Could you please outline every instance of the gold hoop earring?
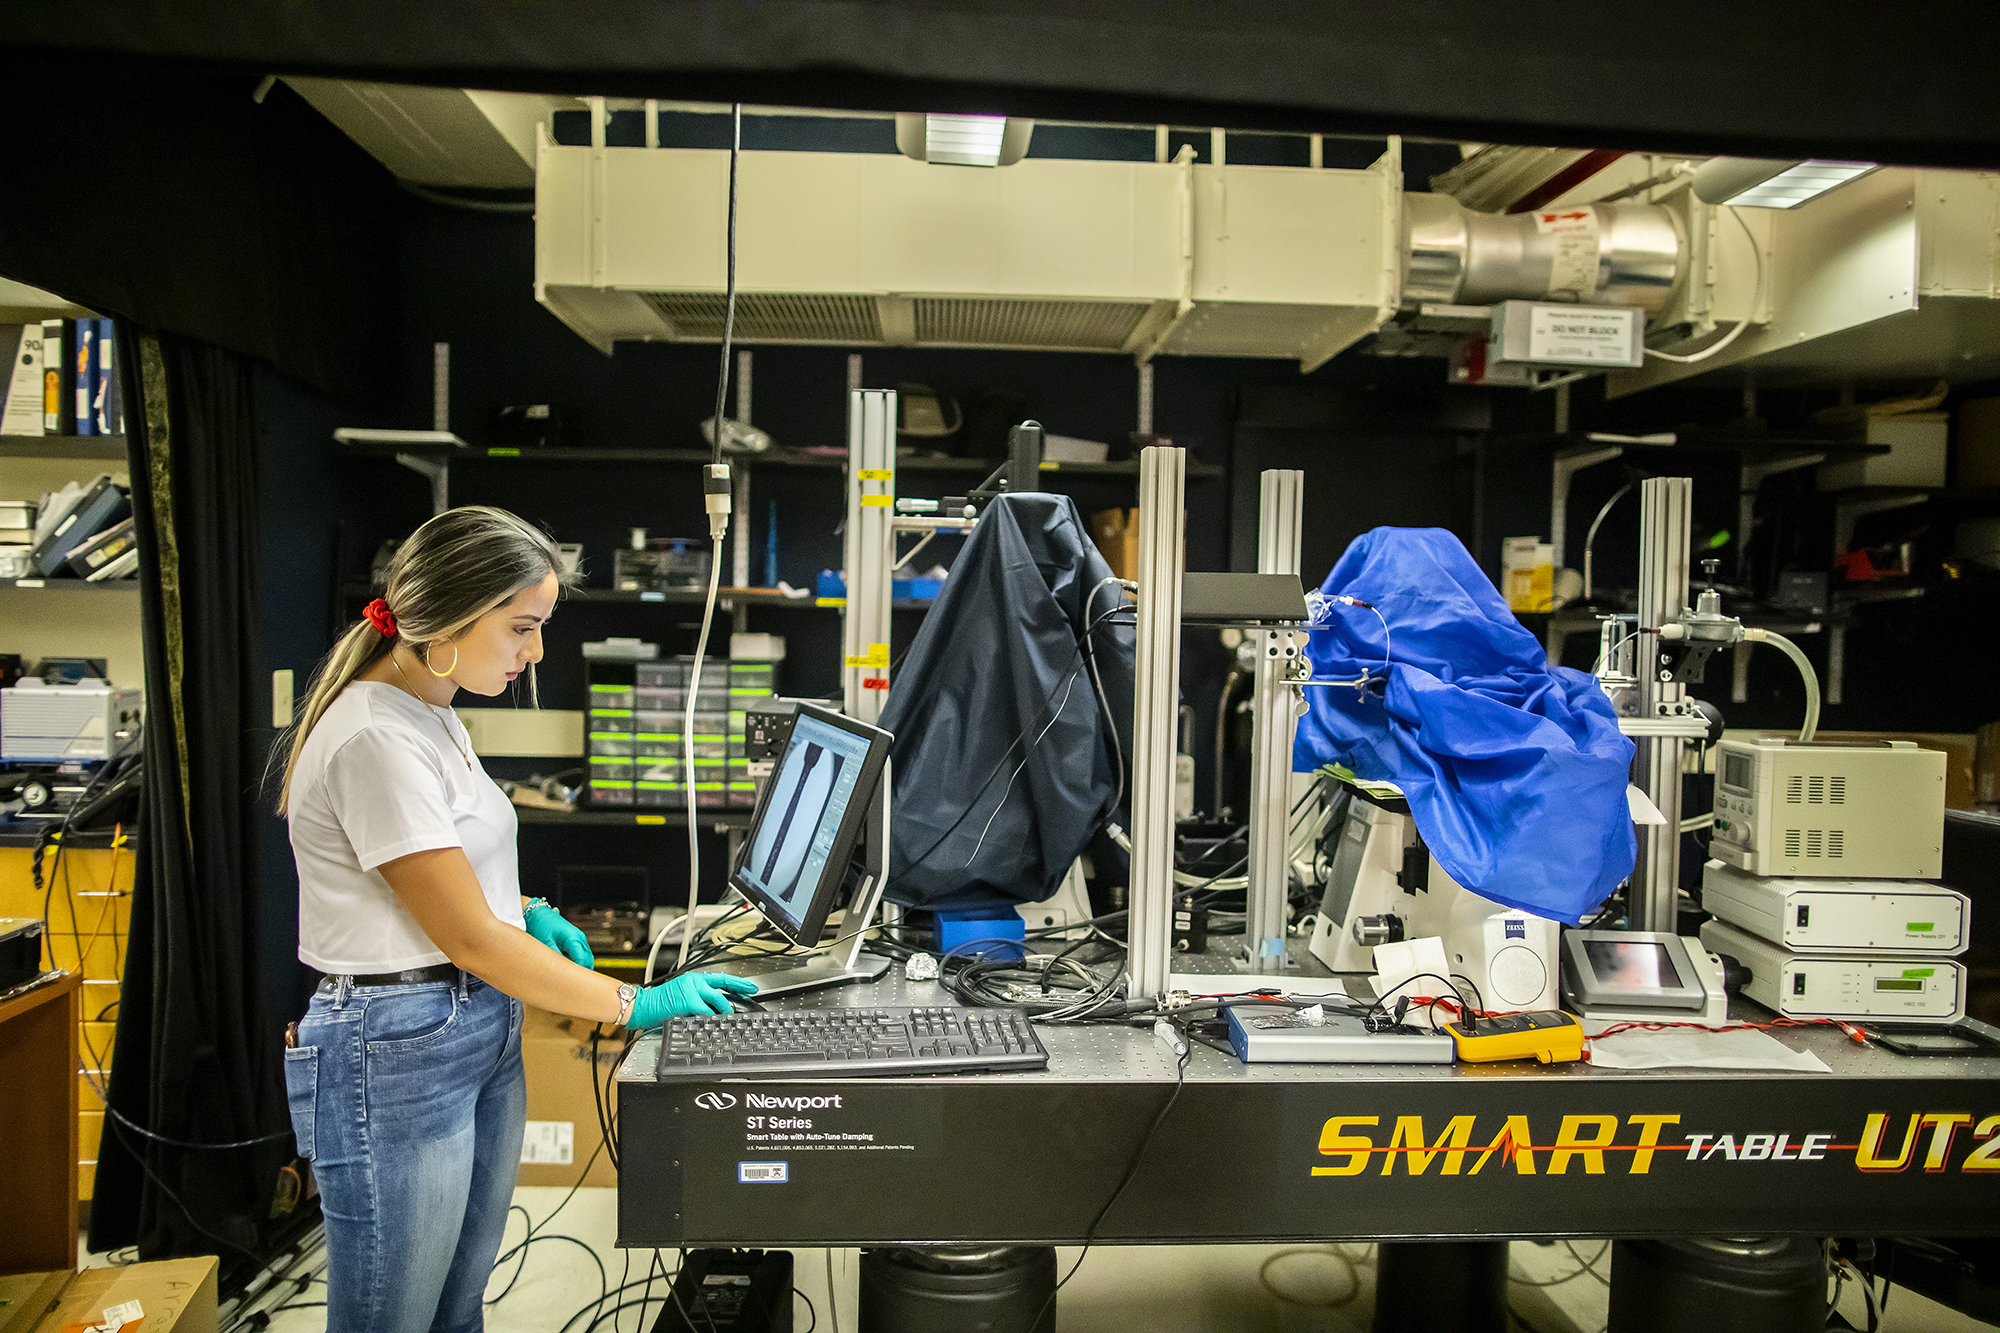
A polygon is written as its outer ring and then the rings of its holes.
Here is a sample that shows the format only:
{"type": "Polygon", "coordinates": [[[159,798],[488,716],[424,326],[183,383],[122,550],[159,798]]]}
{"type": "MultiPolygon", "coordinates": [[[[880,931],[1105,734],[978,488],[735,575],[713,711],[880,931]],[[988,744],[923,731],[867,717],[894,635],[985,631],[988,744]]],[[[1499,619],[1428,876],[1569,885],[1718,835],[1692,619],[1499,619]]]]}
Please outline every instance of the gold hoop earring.
{"type": "Polygon", "coordinates": [[[458,654],[455,644],[453,662],[446,670],[441,672],[434,669],[428,659],[428,650],[424,655],[423,660],[425,668],[435,677],[441,679],[449,677],[456,666],[458,654]]]}

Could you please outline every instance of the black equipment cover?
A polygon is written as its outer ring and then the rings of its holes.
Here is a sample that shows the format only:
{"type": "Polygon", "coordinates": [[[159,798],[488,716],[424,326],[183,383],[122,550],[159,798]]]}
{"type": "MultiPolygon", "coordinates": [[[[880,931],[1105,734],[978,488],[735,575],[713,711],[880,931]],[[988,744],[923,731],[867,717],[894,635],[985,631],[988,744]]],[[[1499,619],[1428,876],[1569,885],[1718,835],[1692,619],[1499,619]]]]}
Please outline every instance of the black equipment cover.
{"type": "Polygon", "coordinates": [[[1112,816],[1121,787],[1113,754],[1130,755],[1135,636],[1128,614],[1107,620],[1106,613],[1130,602],[1122,588],[1100,585],[1112,576],[1069,497],[1038,493],[1001,495],[986,508],[898,672],[879,725],[894,733],[889,899],[907,906],[954,912],[1042,900],[1052,896],[1071,864],[1112,816]],[[1093,686],[1083,644],[1087,614],[1098,626],[1090,639],[1111,718],[1105,716],[1093,686]]]}

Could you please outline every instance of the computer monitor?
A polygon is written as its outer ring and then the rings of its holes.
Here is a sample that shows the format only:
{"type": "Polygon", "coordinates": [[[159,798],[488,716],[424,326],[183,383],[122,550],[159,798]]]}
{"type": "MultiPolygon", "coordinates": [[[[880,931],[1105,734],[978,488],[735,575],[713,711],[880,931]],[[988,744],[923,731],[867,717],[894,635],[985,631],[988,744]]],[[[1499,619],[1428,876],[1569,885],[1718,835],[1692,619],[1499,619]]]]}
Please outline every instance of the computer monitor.
{"type": "Polygon", "coordinates": [[[883,969],[863,965],[858,955],[860,927],[879,902],[886,865],[888,732],[813,705],[802,704],[757,806],[729,881],[789,943],[806,949],[818,946],[829,914],[849,905],[849,947],[833,950],[833,957],[800,955],[725,962],[724,970],[756,977],[766,993],[871,978],[883,969]],[[861,887],[849,904],[847,887],[856,847],[867,834],[861,887]]]}

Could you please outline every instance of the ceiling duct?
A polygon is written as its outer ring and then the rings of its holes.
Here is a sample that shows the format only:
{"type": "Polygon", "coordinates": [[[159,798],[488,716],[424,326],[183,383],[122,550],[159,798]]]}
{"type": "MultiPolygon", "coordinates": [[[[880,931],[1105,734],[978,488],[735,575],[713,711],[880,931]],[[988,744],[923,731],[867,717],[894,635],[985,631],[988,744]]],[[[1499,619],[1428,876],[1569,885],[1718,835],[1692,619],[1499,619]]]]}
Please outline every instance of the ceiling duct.
{"type": "MultiPolygon", "coordinates": [[[[1187,153],[1169,163],[1025,158],[999,170],[944,170],[899,154],[748,151],[740,156],[736,339],[743,342],[1021,349],[1292,358],[1309,370],[1368,334],[1396,310],[1402,264],[1400,152],[1395,142],[1368,170],[1197,165],[1187,153]]],[[[536,293],[546,307],[602,351],[621,340],[716,341],[722,329],[728,154],[718,150],[561,146],[542,135],[537,150],[536,293]]]]}
{"type": "Polygon", "coordinates": [[[1656,312],[1666,304],[1682,272],[1683,237],[1679,219],[1665,206],[1638,204],[1577,205],[1504,215],[1476,212],[1443,194],[1408,194],[1403,209],[1407,272],[1402,291],[1403,303],[1482,306],[1510,299],[1546,299],[1636,307],[1656,312]]]}

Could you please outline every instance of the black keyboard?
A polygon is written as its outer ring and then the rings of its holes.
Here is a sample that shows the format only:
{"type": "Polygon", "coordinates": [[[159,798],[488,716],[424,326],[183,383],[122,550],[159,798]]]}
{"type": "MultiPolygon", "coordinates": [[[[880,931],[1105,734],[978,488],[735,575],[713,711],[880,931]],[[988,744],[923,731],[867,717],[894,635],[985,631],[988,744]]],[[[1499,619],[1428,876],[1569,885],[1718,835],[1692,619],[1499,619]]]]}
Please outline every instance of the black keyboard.
{"type": "Polygon", "coordinates": [[[660,1080],[704,1080],[722,1077],[869,1076],[967,1071],[1037,1070],[1047,1068],[1048,1056],[1024,1014],[1009,1010],[945,1007],[886,1007],[783,1010],[671,1019],[664,1027],[657,1071],[660,1080]]]}

